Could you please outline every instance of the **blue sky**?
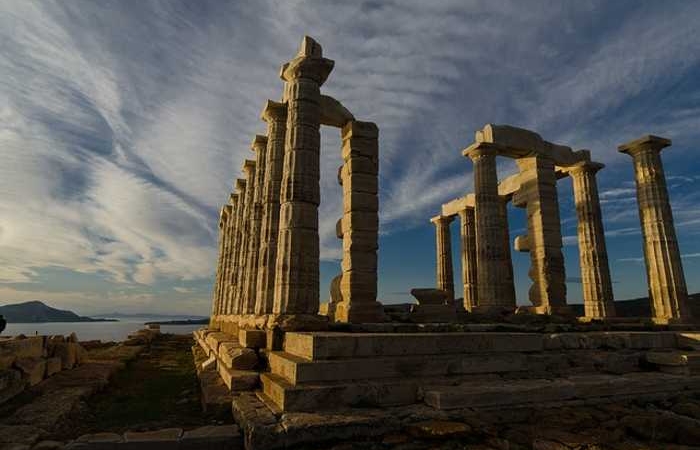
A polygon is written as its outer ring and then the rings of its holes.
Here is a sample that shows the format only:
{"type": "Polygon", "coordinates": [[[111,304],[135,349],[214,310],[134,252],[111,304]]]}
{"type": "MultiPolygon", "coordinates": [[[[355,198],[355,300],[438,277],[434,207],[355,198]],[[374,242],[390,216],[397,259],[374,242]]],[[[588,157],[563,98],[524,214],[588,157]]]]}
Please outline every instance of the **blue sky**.
{"type": "MultiPolygon", "coordinates": [[[[126,312],[208,313],[216,250],[218,210],[239,174],[253,136],[266,130],[258,115],[266,100],[281,97],[278,67],[293,56],[304,33],[317,39],[336,66],[322,90],[342,101],[358,119],[374,121],[380,126],[380,301],[409,301],[409,288],[434,285],[434,232],[428,219],[439,211],[440,204],[472,190],[471,163],[460,155],[478,129],[488,122],[510,124],[536,130],[547,140],[592,151],[593,157],[608,166],[598,175],[615,293],[618,300],[647,294],[630,158],[615,151],[617,145],[651,132],[674,140],[663,154],[689,290],[700,291],[700,63],[699,2],[615,1],[540,2],[534,1],[301,1],[4,0],[0,10],[0,304],[36,299],[86,314],[118,310],[126,312]]],[[[335,181],[340,145],[337,129],[322,130],[322,202],[321,207],[322,295],[325,299],[329,279],[339,271],[340,247],[333,230],[341,211],[340,190],[335,181]]],[[[560,181],[560,199],[570,302],[581,302],[571,181],[560,181]]],[[[519,303],[527,303],[527,254],[513,254],[519,303]]],[[[512,234],[524,231],[523,210],[509,211],[512,234]]],[[[514,164],[504,160],[498,169],[503,177],[514,171],[514,164]]],[[[457,229],[454,225],[455,269],[459,281],[457,229]]]]}

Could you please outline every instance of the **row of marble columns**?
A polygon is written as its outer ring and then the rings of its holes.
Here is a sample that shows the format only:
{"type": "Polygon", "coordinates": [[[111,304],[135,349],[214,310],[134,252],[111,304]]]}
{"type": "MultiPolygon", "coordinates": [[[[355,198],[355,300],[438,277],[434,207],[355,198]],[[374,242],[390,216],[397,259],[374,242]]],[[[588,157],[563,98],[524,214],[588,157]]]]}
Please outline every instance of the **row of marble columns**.
{"type": "Polygon", "coordinates": [[[383,313],[376,299],[377,292],[378,180],[378,129],[374,123],[357,121],[336,101],[321,95],[320,89],[333,67],[333,61],[323,58],[321,48],[315,41],[306,37],[296,57],[282,66],[280,74],[285,83],[282,102],[268,101],[261,115],[267,126],[267,136],[257,135],[251,146],[256,159],[246,160],[243,166],[245,178],[237,181],[235,191],[221,211],[219,254],[213,301],[213,317],[236,316],[274,317],[288,326],[306,326],[319,319],[319,255],[318,208],[320,201],[320,126],[330,115],[334,126],[340,127],[343,144],[341,151],[343,162],[339,176],[343,189],[343,215],[341,229],[344,250],[340,286],[342,300],[336,307],[336,320],[349,322],[381,320],[383,313]]]}
{"type": "MultiPolygon", "coordinates": [[[[529,251],[531,259],[530,277],[533,283],[529,295],[535,312],[550,313],[564,310],[566,306],[566,283],[557,192],[557,171],[572,178],[578,224],[577,231],[585,315],[593,319],[615,316],[612,287],[596,175],[603,165],[591,161],[587,151],[582,160],[565,167],[556,167],[552,160],[542,155],[519,157],[516,161],[519,168],[519,188],[511,197],[500,195],[496,169],[496,158],[500,149],[493,144],[478,143],[464,151],[474,164],[474,204],[459,211],[463,286],[463,307],[469,311],[515,309],[515,298],[506,206],[510,199],[515,206],[525,208],[527,212],[528,234],[515,239],[516,250],[529,251]]],[[[644,240],[644,250],[653,317],[664,320],[688,318],[687,293],[659,151],[671,142],[662,138],[649,137],[621,146],[619,150],[632,155],[634,162],[639,208],[644,240]]],[[[454,298],[450,228],[453,216],[438,216],[431,219],[436,231],[437,287],[449,293],[450,298],[454,298]]]]}

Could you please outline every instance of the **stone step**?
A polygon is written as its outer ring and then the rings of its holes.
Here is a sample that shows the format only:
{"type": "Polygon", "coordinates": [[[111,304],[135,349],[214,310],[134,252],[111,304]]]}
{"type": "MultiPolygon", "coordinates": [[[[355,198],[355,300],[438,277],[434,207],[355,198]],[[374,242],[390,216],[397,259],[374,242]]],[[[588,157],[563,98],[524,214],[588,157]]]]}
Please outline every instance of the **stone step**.
{"type": "Polygon", "coordinates": [[[440,410],[488,407],[503,407],[544,402],[554,402],[656,394],[663,393],[677,394],[685,390],[696,392],[700,391],[700,376],[680,376],[655,372],[648,372],[623,375],[587,375],[556,379],[508,380],[495,380],[482,383],[464,384],[457,386],[426,387],[424,398],[426,404],[440,410]]]}
{"type": "MultiPolygon", "coordinates": [[[[379,333],[317,332],[290,332],[285,335],[284,349],[287,353],[310,360],[345,359],[389,356],[462,354],[467,353],[522,352],[536,352],[544,350],[611,349],[670,349],[678,347],[677,332],[602,332],[542,334],[538,333],[505,332],[379,333]]],[[[687,334],[681,339],[692,340],[687,334]]]]}
{"type": "Polygon", "coordinates": [[[483,333],[355,333],[331,332],[291,332],[286,334],[284,348],[287,353],[310,360],[411,355],[433,355],[461,353],[508,352],[528,352],[541,351],[543,347],[542,334],[493,332],[483,333]]]}
{"type": "Polygon", "coordinates": [[[263,395],[278,408],[283,411],[310,412],[333,409],[341,407],[379,407],[405,405],[416,403],[419,384],[417,379],[384,379],[375,381],[365,380],[350,382],[325,382],[305,383],[294,386],[282,377],[272,373],[262,373],[260,377],[263,395]]]}
{"type": "Polygon", "coordinates": [[[491,373],[518,372],[528,370],[528,356],[523,353],[511,353],[480,355],[469,354],[439,355],[429,358],[423,356],[399,356],[367,359],[363,358],[312,361],[286,352],[270,352],[269,357],[269,364],[271,372],[284,378],[292,385],[300,383],[351,380],[432,376],[437,375],[491,373]]]}

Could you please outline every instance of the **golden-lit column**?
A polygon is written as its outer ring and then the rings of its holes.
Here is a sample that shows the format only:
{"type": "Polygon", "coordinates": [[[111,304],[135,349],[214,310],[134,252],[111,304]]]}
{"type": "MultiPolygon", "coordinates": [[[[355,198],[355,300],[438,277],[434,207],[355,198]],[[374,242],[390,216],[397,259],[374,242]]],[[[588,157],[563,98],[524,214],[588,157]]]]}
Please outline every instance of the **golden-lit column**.
{"type": "Polygon", "coordinates": [[[216,268],[215,281],[213,292],[213,297],[211,317],[211,323],[213,324],[214,318],[220,314],[220,309],[222,305],[222,280],[223,274],[224,252],[226,233],[226,228],[229,215],[226,205],[221,208],[219,218],[219,232],[218,259],[216,268]]]}
{"type": "Polygon", "coordinates": [[[577,217],[577,234],[585,316],[591,318],[603,318],[615,316],[613,292],[604,233],[601,209],[596,178],[596,173],[605,166],[599,163],[588,161],[582,161],[573,166],[562,168],[572,178],[577,217]]]}
{"type": "Polygon", "coordinates": [[[530,300],[538,313],[550,313],[566,310],[566,291],[564,257],[562,251],[563,244],[558,200],[557,181],[554,163],[550,158],[539,156],[523,157],[516,160],[520,171],[521,186],[517,195],[520,201],[525,203],[528,220],[528,239],[531,262],[530,277],[533,281],[529,294],[530,300]]]}
{"type": "Polygon", "coordinates": [[[477,305],[477,275],[476,252],[476,228],[475,217],[473,208],[465,208],[459,212],[460,221],[461,253],[462,274],[463,284],[463,307],[468,311],[472,311],[473,307],[477,305]]]}
{"type": "Polygon", "coordinates": [[[287,114],[287,104],[268,100],[260,118],[267,122],[267,148],[262,203],[263,207],[257,283],[255,314],[260,315],[272,313],[274,297],[275,267],[277,255],[277,241],[279,228],[280,206],[280,191],[282,176],[287,114]]]}
{"type": "Polygon", "coordinates": [[[497,146],[487,143],[479,142],[466,149],[463,154],[472,160],[474,167],[473,171],[475,204],[474,210],[476,226],[475,236],[476,246],[478,304],[476,309],[486,310],[501,309],[514,310],[515,306],[510,287],[503,281],[509,279],[508,264],[507,229],[502,212],[502,200],[499,195],[496,162],[498,150],[497,146]]]}
{"type": "Polygon", "coordinates": [[[243,304],[241,308],[241,314],[254,314],[255,308],[260,241],[262,218],[262,194],[263,190],[266,160],[267,142],[267,137],[262,135],[256,135],[251,145],[251,149],[256,153],[256,162],[254,188],[252,199],[252,206],[250,210],[250,229],[248,247],[246,254],[246,261],[243,304]]]}
{"type": "Polygon", "coordinates": [[[225,292],[226,298],[226,306],[224,314],[228,315],[235,314],[238,308],[235,296],[235,289],[236,275],[240,267],[241,263],[240,259],[241,255],[240,248],[242,236],[242,230],[244,221],[243,212],[246,189],[246,181],[243,179],[236,179],[235,188],[237,198],[235,214],[231,220],[231,225],[232,230],[230,240],[231,250],[230,267],[227,273],[228,288],[225,292]]]}
{"type": "Polygon", "coordinates": [[[663,166],[660,155],[662,149],[671,145],[670,139],[649,135],[617,147],[620,152],[626,153],[632,157],[634,166],[638,205],[644,244],[644,250],[652,314],[654,318],[664,320],[688,320],[691,316],[688,301],[688,294],[676,235],[663,166]]]}
{"type": "Polygon", "coordinates": [[[447,292],[449,301],[454,301],[454,288],[453,269],[450,224],[454,221],[454,216],[437,216],[429,220],[435,225],[436,240],[436,287],[447,292]]]}
{"type": "Polygon", "coordinates": [[[252,160],[245,160],[243,166],[246,182],[246,187],[241,216],[241,230],[238,248],[239,257],[238,258],[239,264],[236,270],[233,274],[234,284],[234,307],[231,314],[245,314],[246,308],[246,293],[245,286],[248,257],[249,244],[251,237],[251,222],[253,206],[253,197],[255,189],[255,180],[256,162],[252,160]]]}
{"type": "Polygon", "coordinates": [[[281,78],[286,82],[285,97],[288,107],[284,159],[280,198],[280,219],[275,279],[275,289],[273,312],[279,315],[317,315],[319,308],[319,259],[318,206],[320,202],[320,88],[333,68],[333,61],[323,58],[321,46],[306,36],[296,57],[281,67],[281,78]]]}

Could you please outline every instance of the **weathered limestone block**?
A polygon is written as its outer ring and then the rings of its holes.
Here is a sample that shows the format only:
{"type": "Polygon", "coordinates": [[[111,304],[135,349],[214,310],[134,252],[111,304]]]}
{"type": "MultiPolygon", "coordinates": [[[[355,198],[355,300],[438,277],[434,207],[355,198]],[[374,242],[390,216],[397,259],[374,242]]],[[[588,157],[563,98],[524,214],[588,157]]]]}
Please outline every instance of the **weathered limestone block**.
{"type": "Polygon", "coordinates": [[[0,370],[6,369],[11,367],[14,361],[20,358],[38,358],[43,355],[44,349],[43,337],[39,336],[35,337],[29,337],[0,340],[0,370]]]}
{"type": "Polygon", "coordinates": [[[77,361],[77,349],[78,345],[73,343],[65,342],[59,342],[55,344],[53,352],[53,356],[61,358],[61,365],[63,370],[67,370],[71,369],[76,365],[77,361]]]}
{"type": "Polygon", "coordinates": [[[22,375],[20,371],[12,369],[0,369],[0,404],[1,404],[15,396],[24,390],[26,384],[22,377],[22,375]]]}
{"type": "Polygon", "coordinates": [[[46,359],[46,376],[47,378],[61,371],[62,369],[62,361],[60,357],[50,357],[46,359]]]}
{"type": "Polygon", "coordinates": [[[644,251],[652,313],[652,317],[663,320],[688,320],[691,315],[687,304],[688,300],[687,288],[679,250],[660,152],[664,148],[671,145],[671,140],[649,135],[622,145],[618,147],[619,151],[628,154],[633,158],[639,213],[644,241],[644,251]]]}
{"type": "Polygon", "coordinates": [[[19,358],[14,362],[14,366],[21,371],[23,377],[30,386],[34,386],[43,380],[46,372],[46,360],[39,357],[22,357],[24,358],[19,358]]]}
{"type": "Polygon", "coordinates": [[[266,332],[263,330],[240,330],[238,336],[241,347],[254,349],[265,348],[266,344],[266,332]]]}
{"type": "Polygon", "coordinates": [[[243,347],[237,344],[231,343],[222,343],[219,349],[219,357],[225,366],[231,369],[242,370],[250,370],[257,366],[259,359],[256,352],[252,349],[243,347]]]}
{"type": "Polygon", "coordinates": [[[378,234],[372,231],[363,231],[350,229],[344,232],[342,230],[342,223],[338,222],[341,227],[341,230],[339,238],[343,239],[343,252],[354,251],[362,252],[375,251],[378,249],[378,234]]]}

